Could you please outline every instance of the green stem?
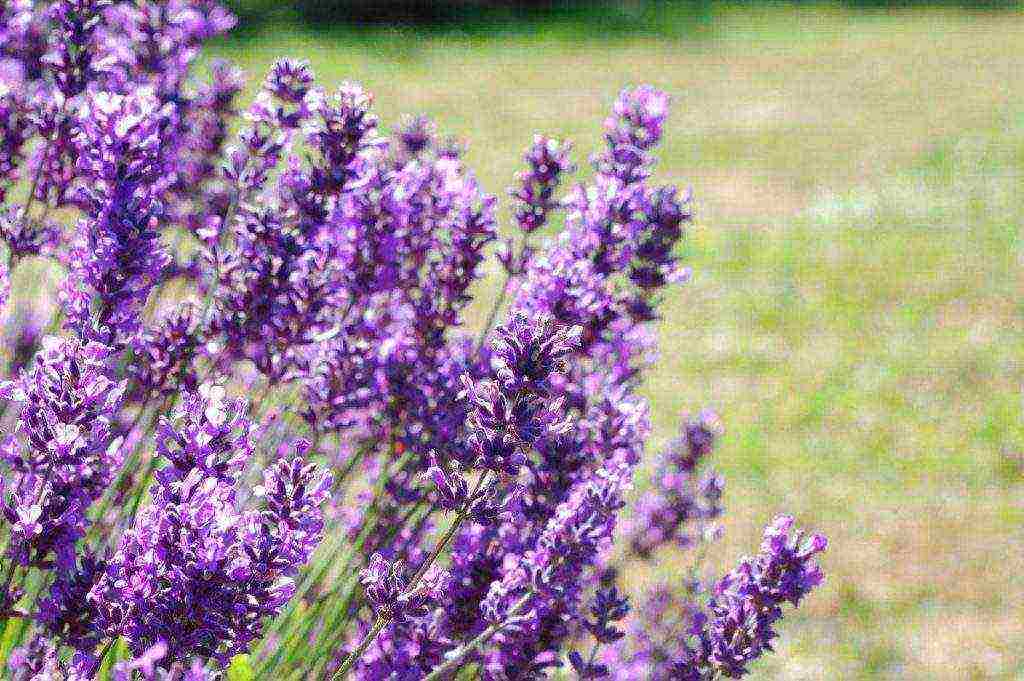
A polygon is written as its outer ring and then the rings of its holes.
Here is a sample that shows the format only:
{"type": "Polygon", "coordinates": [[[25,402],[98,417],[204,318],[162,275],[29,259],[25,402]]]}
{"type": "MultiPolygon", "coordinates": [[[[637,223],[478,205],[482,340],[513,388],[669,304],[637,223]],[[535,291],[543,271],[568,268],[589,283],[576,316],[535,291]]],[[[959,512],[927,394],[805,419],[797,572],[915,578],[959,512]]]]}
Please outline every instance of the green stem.
{"type": "MultiPolygon", "coordinates": [[[[494,324],[499,313],[503,306],[509,290],[513,277],[512,270],[507,270],[502,287],[490,310],[484,326],[477,339],[476,347],[479,348],[483,346],[487,336],[494,324]]],[[[519,262],[525,252],[528,245],[528,240],[526,235],[524,234],[521,241],[518,255],[513,253],[512,266],[519,262]]]]}
{"type": "Polygon", "coordinates": [[[486,472],[480,477],[466,502],[445,534],[437,544],[429,557],[423,563],[410,581],[409,590],[415,589],[419,582],[433,564],[437,560],[459,528],[469,515],[470,504],[483,485],[490,472],[486,472]]]}
{"type": "Polygon", "coordinates": [[[344,679],[355,663],[372,643],[383,629],[391,620],[391,615],[382,613],[377,618],[369,631],[360,642],[356,649],[348,656],[333,676],[333,679],[344,679]]]}
{"type": "MultiPolygon", "coordinates": [[[[408,593],[414,591],[431,566],[436,562],[469,514],[471,503],[489,475],[489,471],[481,475],[470,495],[447,531],[437,543],[430,555],[422,564],[410,581],[407,589],[408,593]]],[[[334,681],[339,681],[345,677],[351,668],[390,620],[390,615],[380,614],[370,631],[357,648],[345,660],[341,667],[332,677],[334,681]]]]}
{"type": "MultiPolygon", "coordinates": [[[[334,609],[339,615],[326,623],[319,636],[320,642],[309,657],[316,660],[329,652],[336,638],[335,634],[343,628],[341,621],[355,592],[355,588],[347,589],[352,580],[348,580],[316,601],[314,607],[317,614],[339,593],[347,590],[344,599],[344,607],[334,609]]],[[[376,528],[378,504],[387,481],[391,476],[384,472],[379,476],[374,490],[373,499],[356,542],[350,546],[341,565],[346,570],[353,557],[359,552],[368,537],[376,528]]],[[[315,613],[304,613],[298,623],[292,626],[283,634],[289,641],[304,632],[309,633],[316,621],[315,613]]],[[[307,581],[303,591],[308,592],[323,575],[333,567],[329,560],[320,566],[318,577],[307,581]]],[[[283,646],[279,646],[277,651],[264,665],[264,669],[275,667],[280,663],[283,646]]],[[[395,470],[401,470],[412,458],[412,452],[407,452],[395,463],[395,470]]],[[[327,661],[321,659],[321,666],[327,661]]]]}
{"type": "Polygon", "coordinates": [[[111,638],[102,650],[97,659],[98,661],[96,668],[98,672],[102,668],[103,662],[116,642],[116,638],[111,638]]]}
{"type": "Polygon", "coordinates": [[[494,636],[511,623],[515,615],[527,604],[534,592],[529,591],[509,610],[504,621],[491,625],[476,637],[448,655],[448,659],[425,677],[422,681],[437,681],[444,674],[456,668],[467,657],[489,641],[494,636]]]}

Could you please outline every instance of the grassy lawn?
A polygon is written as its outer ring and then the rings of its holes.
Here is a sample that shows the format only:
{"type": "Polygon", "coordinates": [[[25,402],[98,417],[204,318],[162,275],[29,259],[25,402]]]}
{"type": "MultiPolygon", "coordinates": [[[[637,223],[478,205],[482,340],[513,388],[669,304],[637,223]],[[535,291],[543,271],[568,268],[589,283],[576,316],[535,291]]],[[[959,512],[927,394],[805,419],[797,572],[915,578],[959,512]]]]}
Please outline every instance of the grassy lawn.
{"type": "Polygon", "coordinates": [[[575,39],[543,30],[422,36],[376,29],[310,34],[279,27],[212,50],[237,61],[256,79],[276,56],[307,56],[325,84],[357,79],[375,94],[385,122],[404,112],[424,112],[469,145],[469,160],[491,192],[502,193],[535,131],[575,139],[581,163],[600,143],[600,123],[620,86],[647,81],[671,91],[676,103],[659,169],[660,179],[693,187],[698,219],[686,246],[695,281],[667,300],[660,359],[645,388],[655,406],[658,444],[672,435],[680,413],[711,405],[721,413],[729,432],[715,458],[728,479],[726,537],[711,553],[712,566],[725,566],[755,546],[761,525],[784,509],[831,537],[827,586],[784,624],[779,655],[758,666],[756,679],[1024,679],[1024,243],[1024,14],[874,13],[776,8],[751,12],[723,9],[691,38],[620,34],[575,39]]]}

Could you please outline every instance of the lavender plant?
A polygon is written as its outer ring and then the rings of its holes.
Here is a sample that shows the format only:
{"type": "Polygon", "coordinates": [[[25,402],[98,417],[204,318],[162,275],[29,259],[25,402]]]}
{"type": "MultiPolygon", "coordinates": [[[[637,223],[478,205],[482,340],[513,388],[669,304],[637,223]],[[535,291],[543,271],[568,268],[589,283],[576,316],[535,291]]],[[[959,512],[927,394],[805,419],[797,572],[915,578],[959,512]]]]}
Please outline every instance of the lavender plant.
{"type": "Polygon", "coordinates": [[[497,200],[483,191],[454,143],[441,141],[430,119],[411,117],[386,134],[364,89],[349,82],[327,93],[304,61],[279,60],[241,114],[242,74],[226,63],[214,63],[205,82],[192,68],[203,42],[230,29],[234,19],[211,0],[0,0],[0,225],[7,380],[3,384],[1,605],[7,673],[12,679],[214,679],[227,667],[246,678],[374,679],[710,679],[741,677],[772,645],[785,602],[795,606],[823,579],[815,560],[826,540],[800,532],[786,516],[769,525],[760,552],[712,585],[696,569],[686,581],[653,585],[635,614],[617,577],[637,563],[657,561],[669,547],[703,554],[722,511],[722,479],[705,469],[720,429],[710,411],[691,421],[655,464],[652,485],[638,497],[632,492],[651,433],[647,404],[637,393],[653,351],[652,325],[665,289],[688,278],[676,252],[691,214],[687,196],[650,181],[669,106],[668,95],[647,86],[622,91],[605,126],[606,148],[593,156],[594,179],[564,190],[575,167],[568,142],[537,136],[510,191],[513,239],[498,245],[497,200]],[[492,250],[504,269],[501,291],[477,335],[466,330],[473,289],[492,250]],[[59,271],[50,319],[23,310],[10,273],[59,271]]]}

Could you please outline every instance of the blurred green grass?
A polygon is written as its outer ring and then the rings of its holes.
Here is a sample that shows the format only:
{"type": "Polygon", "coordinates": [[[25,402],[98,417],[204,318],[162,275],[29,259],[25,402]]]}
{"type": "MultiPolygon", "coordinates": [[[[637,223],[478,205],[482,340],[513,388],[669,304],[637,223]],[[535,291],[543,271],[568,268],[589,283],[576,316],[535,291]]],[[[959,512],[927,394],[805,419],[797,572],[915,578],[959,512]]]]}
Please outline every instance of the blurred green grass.
{"type": "MultiPolygon", "coordinates": [[[[778,654],[758,666],[755,679],[1024,679],[1024,248],[1024,14],[939,10],[856,12],[832,6],[715,6],[710,19],[695,30],[575,35],[562,29],[426,34],[377,27],[308,32],[280,25],[218,45],[207,54],[237,60],[256,81],[275,57],[308,57],[325,85],[357,79],[374,93],[385,122],[404,112],[429,113],[441,128],[469,143],[468,159],[489,191],[502,194],[535,131],[572,138],[581,162],[600,145],[600,122],[621,86],[646,81],[671,91],[675,104],[657,179],[693,187],[697,219],[685,249],[695,280],[666,300],[660,358],[644,389],[655,407],[656,447],[673,435],[680,413],[710,406],[722,413],[728,432],[715,461],[728,478],[726,539],[712,551],[712,565],[725,566],[755,547],[761,525],[784,509],[831,537],[827,586],[784,624],[778,654]]],[[[483,284],[481,310],[493,293],[483,284]]],[[[669,557],[665,573],[684,565],[669,557]]]]}

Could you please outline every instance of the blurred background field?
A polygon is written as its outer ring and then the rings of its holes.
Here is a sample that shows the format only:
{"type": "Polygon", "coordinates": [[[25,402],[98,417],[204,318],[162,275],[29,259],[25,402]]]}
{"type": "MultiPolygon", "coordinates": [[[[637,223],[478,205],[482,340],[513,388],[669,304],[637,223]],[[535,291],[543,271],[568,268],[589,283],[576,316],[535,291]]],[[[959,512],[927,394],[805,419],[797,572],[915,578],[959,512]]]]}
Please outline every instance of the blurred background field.
{"type": "MultiPolygon", "coordinates": [[[[407,112],[430,114],[444,130],[469,144],[469,160],[488,189],[502,195],[535,131],[573,139],[581,166],[600,143],[600,122],[621,86],[647,81],[673,93],[675,105],[658,169],[658,179],[692,187],[697,218],[685,246],[694,281],[671,295],[660,330],[661,355],[645,389],[655,407],[656,445],[673,436],[681,412],[711,406],[720,412],[728,430],[715,462],[727,479],[725,538],[710,552],[709,567],[726,566],[755,547],[760,529],[776,512],[788,511],[830,537],[827,587],[784,623],[779,655],[760,663],[755,679],[1024,679],[1024,25],[1024,14],[1012,7],[984,11],[947,6],[878,8],[850,5],[669,5],[624,12],[468,13],[466,22],[390,23],[387,19],[332,25],[273,6],[207,55],[234,59],[257,81],[277,56],[308,57],[325,85],[356,79],[373,92],[386,123],[407,112]]],[[[680,571],[690,558],[665,557],[664,571],[680,571]]],[[[636,586],[646,575],[626,576],[636,586]]]]}

